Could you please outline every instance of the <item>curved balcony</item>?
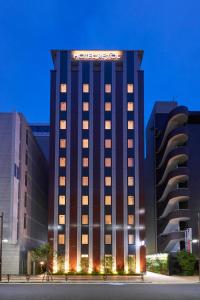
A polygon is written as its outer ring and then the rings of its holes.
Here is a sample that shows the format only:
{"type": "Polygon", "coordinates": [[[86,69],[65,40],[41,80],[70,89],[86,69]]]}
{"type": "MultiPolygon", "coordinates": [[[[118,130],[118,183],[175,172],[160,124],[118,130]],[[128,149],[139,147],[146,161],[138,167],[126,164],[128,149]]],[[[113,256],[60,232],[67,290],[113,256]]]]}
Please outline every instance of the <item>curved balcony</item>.
{"type": "Polygon", "coordinates": [[[187,181],[189,177],[189,171],[187,167],[179,167],[174,170],[170,172],[167,176],[165,180],[161,185],[157,186],[157,188],[156,190],[158,202],[159,202],[163,201],[168,194],[173,190],[178,183],[181,183],[187,181]]]}
{"type": "Polygon", "coordinates": [[[183,106],[178,106],[169,113],[169,115],[165,130],[164,135],[160,136],[157,140],[156,147],[157,145],[158,152],[161,150],[164,144],[166,139],[170,132],[178,127],[179,127],[186,123],[188,119],[188,111],[187,107],[183,106]]]}
{"type": "Polygon", "coordinates": [[[190,210],[188,209],[178,209],[171,212],[165,217],[159,220],[158,226],[158,230],[159,230],[158,234],[164,234],[168,233],[167,230],[168,225],[170,224],[172,225],[179,224],[180,221],[186,221],[190,219],[190,210]]]}
{"type": "Polygon", "coordinates": [[[170,234],[160,236],[158,239],[158,252],[170,252],[173,248],[177,242],[184,241],[185,239],[185,231],[177,231],[173,232],[168,233],[170,234]]]}
{"type": "Polygon", "coordinates": [[[166,138],[165,148],[164,146],[161,152],[157,152],[156,165],[157,163],[158,168],[160,168],[165,161],[167,156],[171,151],[179,146],[181,146],[188,141],[188,130],[186,127],[182,126],[182,127],[174,129],[168,136],[167,140],[166,138]]]}
{"type": "Polygon", "coordinates": [[[169,152],[162,166],[158,169],[157,170],[156,177],[157,181],[156,179],[157,184],[162,184],[166,178],[170,171],[171,171],[176,168],[177,164],[181,164],[185,163],[188,159],[189,154],[188,151],[187,147],[183,146],[180,146],[176,148],[169,152]]]}
{"type": "Polygon", "coordinates": [[[188,188],[179,188],[173,191],[168,194],[164,201],[158,203],[158,214],[161,218],[166,217],[169,213],[174,207],[176,205],[180,202],[186,201],[189,200],[189,192],[188,188]]]}

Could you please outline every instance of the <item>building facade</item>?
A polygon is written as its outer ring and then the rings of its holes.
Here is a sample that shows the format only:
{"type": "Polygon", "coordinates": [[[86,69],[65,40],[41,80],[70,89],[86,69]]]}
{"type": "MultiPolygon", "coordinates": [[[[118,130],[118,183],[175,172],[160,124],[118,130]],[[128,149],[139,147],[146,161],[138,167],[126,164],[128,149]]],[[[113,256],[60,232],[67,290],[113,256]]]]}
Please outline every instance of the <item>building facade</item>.
{"type": "MultiPolygon", "coordinates": [[[[52,50],[54,68],[51,72],[51,115],[50,138],[50,181],[49,214],[49,240],[52,244],[55,251],[64,258],[64,271],[83,271],[83,262],[87,267],[87,272],[104,271],[105,258],[112,258],[112,272],[120,270],[141,272],[145,270],[144,221],[143,168],[143,71],[140,69],[143,51],[66,51],[52,50]]],[[[55,273],[58,269],[58,263],[55,258],[53,267],[55,273]]]]}
{"type": "Polygon", "coordinates": [[[14,274],[31,273],[32,271],[30,252],[29,251],[47,241],[47,219],[48,212],[47,208],[48,200],[48,172],[47,163],[34,137],[30,128],[22,114],[16,113],[0,113],[0,138],[1,142],[0,151],[0,213],[4,212],[3,237],[2,270],[3,274],[14,274]]]}
{"type": "Polygon", "coordinates": [[[47,161],[49,161],[49,142],[50,128],[49,124],[37,123],[33,123],[35,124],[29,124],[32,130],[32,132],[35,138],[47,161]]]}
{"type": "Polygon", "coordinates": [[[200,211],[200,193],[199,189],[200,179],[200,165],[198,141],[200,137],[200,112],[190,112],[185,106],[180,106],[175,102],[157,102],[154,107],[146,129],[147,153],[145,164],[146,184],[146,193],[145,197],[146,211],[146,221],[148,225],[146,232],[147,238],[147,253],[149,254],[166,252],[170,253],[179,251],[183,249],[197,253],[197,245],[192,244],[192,240],[198,239],[198,231],[197,212],[200,211]]]}

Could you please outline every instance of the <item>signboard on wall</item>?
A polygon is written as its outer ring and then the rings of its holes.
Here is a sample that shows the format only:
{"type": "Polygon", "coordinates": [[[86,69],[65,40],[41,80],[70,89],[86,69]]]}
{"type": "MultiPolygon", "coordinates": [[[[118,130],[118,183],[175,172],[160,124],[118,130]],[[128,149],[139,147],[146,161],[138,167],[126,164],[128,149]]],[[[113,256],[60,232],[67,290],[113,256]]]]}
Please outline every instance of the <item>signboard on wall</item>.
{"type": "Polygon", "coordinates": [[[192,253],[192,228],[189,228],[185,230],[185,247],[187,252],[192,253]]]}

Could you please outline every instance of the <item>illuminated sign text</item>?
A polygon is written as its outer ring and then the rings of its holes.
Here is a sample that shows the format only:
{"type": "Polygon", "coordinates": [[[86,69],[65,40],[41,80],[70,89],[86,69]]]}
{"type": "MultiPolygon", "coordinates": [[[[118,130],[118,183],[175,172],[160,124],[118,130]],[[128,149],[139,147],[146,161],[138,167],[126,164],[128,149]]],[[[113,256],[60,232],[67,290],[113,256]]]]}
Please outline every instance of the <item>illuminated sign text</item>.
{"type": "Polygon", "coordinates": [[[75,60],[112,60],[120,60],[122,57],[122,51],[98,51],[94,50],[96,51],[72,51],[72,58],[75,60]]]}

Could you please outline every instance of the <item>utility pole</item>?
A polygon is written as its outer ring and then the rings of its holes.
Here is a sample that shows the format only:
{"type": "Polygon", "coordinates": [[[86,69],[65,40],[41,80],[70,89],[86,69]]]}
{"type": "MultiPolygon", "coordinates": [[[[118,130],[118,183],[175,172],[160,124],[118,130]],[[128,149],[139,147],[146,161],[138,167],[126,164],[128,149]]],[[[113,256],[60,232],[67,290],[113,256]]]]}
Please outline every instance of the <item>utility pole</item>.
{"type": "Polygon", "coordinates": [[[198,260],[199,274],[199,283],[200,281],[200,212],[198,212],[198,260]]]}
{"type": "Polygon", "coordinates": [[[2,251],[3,235],[3,211],[2,214],[0,216],[0,283],[2,280],[2,251]]]}

